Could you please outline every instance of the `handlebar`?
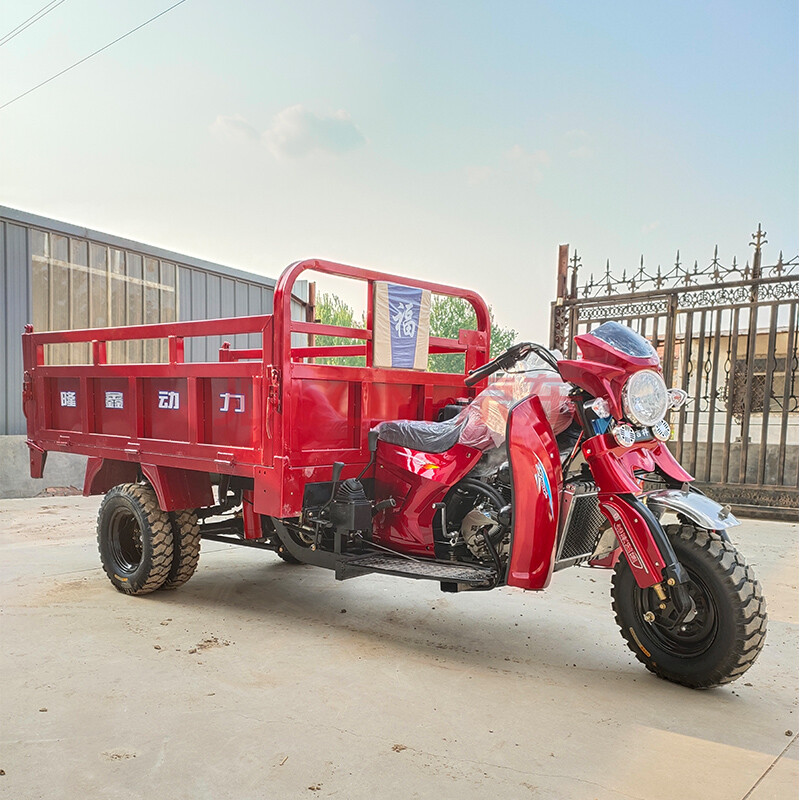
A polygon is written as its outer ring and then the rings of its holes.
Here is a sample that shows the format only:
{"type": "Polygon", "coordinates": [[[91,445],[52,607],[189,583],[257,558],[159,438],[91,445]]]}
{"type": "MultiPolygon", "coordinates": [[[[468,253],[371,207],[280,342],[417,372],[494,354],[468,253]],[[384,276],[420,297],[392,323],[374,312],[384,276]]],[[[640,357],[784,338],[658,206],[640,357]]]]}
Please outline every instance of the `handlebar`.
{"type": "Polygon", "coordinates": [[[536,353],[539,357],[558,373],[558,363],[550,351],[542,345],[529,342],[523,342],[514,345],[486,364],[471,371],[464,381],[469,388],[500,369],[507,370],[519,361],[523,360],[532,352],[536,353]]]}

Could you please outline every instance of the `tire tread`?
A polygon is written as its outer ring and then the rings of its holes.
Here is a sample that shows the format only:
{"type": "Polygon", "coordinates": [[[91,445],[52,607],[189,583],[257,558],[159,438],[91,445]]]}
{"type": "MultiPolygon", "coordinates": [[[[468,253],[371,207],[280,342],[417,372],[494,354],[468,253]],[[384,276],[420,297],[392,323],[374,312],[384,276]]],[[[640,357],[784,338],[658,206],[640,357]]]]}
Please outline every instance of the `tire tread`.
{"type": "Polygon", "coordinates": [[[197,516],[195,509],[187,509],[173,512],[169,515],[173,534],[173,556],[168,576],[160,588],[168,590],[178,588],[187,582],[194,574],[198,565],[201,545],[201,534],[197,516]]]}

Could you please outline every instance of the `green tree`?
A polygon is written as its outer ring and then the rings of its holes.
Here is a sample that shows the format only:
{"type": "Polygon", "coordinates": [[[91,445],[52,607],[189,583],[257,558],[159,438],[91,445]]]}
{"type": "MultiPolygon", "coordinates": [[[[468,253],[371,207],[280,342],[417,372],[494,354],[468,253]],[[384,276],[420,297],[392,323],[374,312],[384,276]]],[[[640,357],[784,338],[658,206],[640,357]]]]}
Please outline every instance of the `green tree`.
{"type": "MultiPolygon", "coordinates": [[[[477,326],[476,315],[471,305],[461,298],[449,296],[433,296],[431,308],[431,336],[458,339],[460,329],[476,330],[477,326]]],[[[491,358],[513,345],[517,333],[514,329],[502,327],[495,322],[493,311],[489,308],[491,327],[491,358]]],[[[445,372],[464,373],[464,354],[434,354],[429,356],[428,370],[434,372],[445,372]]]]}
{"type": "MultiPolygon", "coordinates": [[[[322,292],[317,295],[316,302],[315,317],[318,322],[327,325],[355,328],[365,328],[365,322],[363,316],[357,322],[353,309],[339,297],[332,293],[322,292]]],[[[323,357],[315,358],[315,363],[340,365],[361,366],[365,365],[365,356],[338,356],[336,357],[323,357]]],[[[321,335],[316,335],[314,344],[318,346],[355,345],[361,345],[365,344],[364,340],[321,335]]]]}

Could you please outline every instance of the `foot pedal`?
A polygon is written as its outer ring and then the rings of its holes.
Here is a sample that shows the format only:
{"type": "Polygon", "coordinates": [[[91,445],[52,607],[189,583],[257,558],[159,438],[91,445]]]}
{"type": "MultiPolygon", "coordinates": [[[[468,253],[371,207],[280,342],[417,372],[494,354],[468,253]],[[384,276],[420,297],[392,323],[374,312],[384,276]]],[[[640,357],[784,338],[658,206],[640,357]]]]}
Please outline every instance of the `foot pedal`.
{"type": "Polygon", "coordinates": [[[360,556],[347,560],[347,567],[372,572],[410,578],[469,584],[477,586],[488,586],[494,584],[497,576],[495,570],[487,567],[459,564],[434,560],[412,560],[387,554],[370,554],[365,556],[360,556]]]}

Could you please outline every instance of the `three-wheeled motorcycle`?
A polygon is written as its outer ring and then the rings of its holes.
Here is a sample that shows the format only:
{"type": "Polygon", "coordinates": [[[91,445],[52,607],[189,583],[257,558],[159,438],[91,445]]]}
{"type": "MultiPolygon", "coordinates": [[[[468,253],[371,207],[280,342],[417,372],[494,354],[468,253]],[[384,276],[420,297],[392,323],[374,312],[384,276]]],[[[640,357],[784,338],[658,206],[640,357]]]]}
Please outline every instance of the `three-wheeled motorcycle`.
{"type": "Polygon", "coordinates": [[[665,386],[657,352],[649,341],[623,325],[610,321],[576,337],[580,358],[568,360],[540,345],[520,342],[487,363],[489,316],[483,301],[471,292],[314,260],[291,265],[276,286],[274,316],[110,329],[24,334],[24,400],[33,477],[40,477],[48,449],[89,454],[84,494],[106,493],[98,515],[98,541],[103,568],[117,590],[134,595],[182,585],[195,573],[202,538],[274,550],[286,561],[330,568],[338,580],[374,573],[437,581],[445,592],[489,590],[502,586],[545,590],[555,572],[576,565],[613,570],[611,601],[622,635],[640,662],[660,677],[697,689],[734,681],[752,666],[763,646],[767,627],[766,605],[758,581],[727,535],[738,522],[731,512],[693,488],[692,478],[671,455],[669,413],[686,402],[686,392],[665,386]],[[367,330],[335,328],[292,320],[291,307],[293,282],[306,268],[361,279],[372,289],[367,330]],[[425,312],[411,302],[431,290],[461,296],[476,308],[479,331],[462,331],[457,341],[431,338],[428,347],[410,346],[411,369],[378,366],[378,308],[383,301],[397,337],[388,343],[400,353],[403,333],[414,332],[425,312]],[[218,363],[190,364],[183,360],[183,338],[223,333],[260,334],[261,348],[234,350],[225,342],[218,363]],[[105,341],[167,337],[169,362],[133,366],[107,363],[105,341]],[[91,366],[46,366],[43,348],[50,343],[92,342],[91,366]],[[419,369],[429,352],[465,352],[465,376],[434,376],[419,369]],[[361,336],[366,344],[334,348],[292,341],[293,332],[361,336]],[[327,366],[315,360],[332,355],[365,355],[362,367],[327,366]]]}
{"type": "Polygon", "coordinates": [[[504,584],[537,591],[548,587],[553,572],[576,565],[613,569],[611,600],[622,635],[639,661],[658,676],[695,688],[718,686],[736,679],[752,665],[764,644],[767,623],[766,606],[758,581],[726,533],[739,522],[729,511],[691,487],[692,478],[676,461],[666,444],[673,432],[666,416],[686,401],[686,392],[665,387],[657,354],[650,342],[623,325],[610,321],[576,338],[582,358],[564,361],[539,344],[518,344],[474,372],[464,381],[471,386],[501,370],[503,374],[463,408],[445,409],[454,416],[439,422],[406,420],[381,422],[369,435],[374,458],[364,473],[368,480],[333,481],[329,498],[296,521],[272,520],[284,559],[332,566],[325,554],[355,550],[366,554],[339,566],[340,578],[366,567],[406,577],[438,577],[444,591],[491,589],[504,584]],[[677,516],[674,525],[661,525],[666,512],[677,516]]]}

